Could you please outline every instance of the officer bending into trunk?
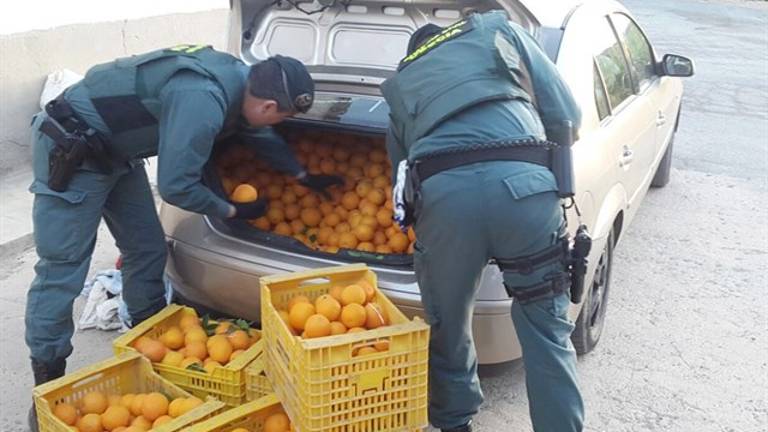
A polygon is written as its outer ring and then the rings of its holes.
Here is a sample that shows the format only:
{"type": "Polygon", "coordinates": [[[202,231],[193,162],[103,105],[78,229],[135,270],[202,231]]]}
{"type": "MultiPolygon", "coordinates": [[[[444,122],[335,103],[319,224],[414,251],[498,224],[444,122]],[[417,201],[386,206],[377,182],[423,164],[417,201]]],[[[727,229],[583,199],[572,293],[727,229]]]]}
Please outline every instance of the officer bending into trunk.
{"type": "MultiPolygon", "coordinates": [[[[163,276],[167,249],[142,159],[158,155],[158,190],[164,200],[183,209],[220,218],[256,219],[266,213],[266,201],[237,204],[215,194],[201,182],[202,172],[217,139],[240,133],[242,140],[270,162],[274,168],[297,178],[300,183],[318,192],[342,181],[332,176],[308,175],[296,160],[286,143],[268,127],[300,112],[306,112],[313,104],[314,84],[304,65],[291,57],[276,56],[249,67],[236,58],[204,46],[185,45],[121,59],[91,68],[83,79],[54,100],[33,120],[34,181],[30,189],[35,195],[33,215],[35,240],[39,259],[27,299],[26,322],[26,342],[30,349],[35,385],[60,377],[65,373],[66,358],[72,353],[71,337],[73,333],[72,306],[86,278],[100,220],[104,218],[123,256],[123,295],[134,326],[165,306],[163,276]]],[[[37,423],[33,410],[30,414],[30,427],[36,432],[37,423]]]]}
{"type": "Polygon", "coordinates": [[[569,338],[574,327],[568,316],[572,268],[561,197],[573,195],[569,160],[571,124],[579,125],[581,114],[568,88],[549,59],[525,30],[510,21],[503,11],[476,14],[445,29],[430,24],[416,31],[409,42],[408,55],[401,61],[397,74],[381,85],[392,114],[386,146],[400,181],[395,194],[405,182],[406,224],[415,217],[415,269],[430,328],[430,423],[444,431],[472,431],[471,421],[483,400],[477,373],[477,359],[471,331],[473,307],[482,270],[491,260],[502,268],[505,288],[513,300],[511,314],[523,352],[532,423],[536,431],[557,432],[582,431],[583,405],[576,379],[576,355],[569,338]]]}

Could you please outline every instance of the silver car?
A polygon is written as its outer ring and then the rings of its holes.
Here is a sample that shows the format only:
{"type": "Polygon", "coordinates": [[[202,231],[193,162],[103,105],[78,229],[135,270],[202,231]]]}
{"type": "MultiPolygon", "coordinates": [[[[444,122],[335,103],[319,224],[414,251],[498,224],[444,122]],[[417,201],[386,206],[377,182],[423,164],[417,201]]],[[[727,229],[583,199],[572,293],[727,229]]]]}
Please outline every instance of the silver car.
{"type": "MultiPolygon", "coordinates": [[[[568,82],[584,114],[579,139],[574,148],[577,195],[582,220],[590,229],[594,240],[586,281],[587,289],[582,304],[572,306],[571,315],[577,324],[572,339],[579,354],[591,351],[599,341],[605,321],[611,277],[613,251],[635,215],[649,187],[663,187],[669,180],[674,136],[678,125],[683,87],[680,77],[693,75],[693,63],[687,58],[674,55],[659,56],[629,12],[616,1],[561,1],[507,0],[458,2],[447,0],[352,0],[346,3],[329,0],[272,3],[262,0],[235,0],[231,1],[230,51],[250,63],[277,53],[294,56],[307,64],[317,84],[316,104],[310,112],[286,123],[286,128],[342,131],[382,137],[388,122],[388,110],[379,93],[379,84],[392,74],[414,30],[429,22],[445,26],[475,11],[502,9],[534,35],[568,82]]],[[[171,250],[167,271],[179,301],[251,320],[259,320],[259,278],[264,275],[356,262],[351,256],[319,254],[280,242],[273,236],[257,236],[225,221],[187,212],[164,203],[160,213],[171,250]]],[[[510,314],[511,301],[503,289],[500,271],[490,264],[484,271],[473,317],[473,331],[481,364],[506,362],[521,356],[510,314]]],[[[410,259],[369,264],[379,275],[380,287],[407,315],[423,315],[419,289],[410,259]]],[[[572,231],[578,225],[577,216],[572,209],[568,214],[572,231]]]]}

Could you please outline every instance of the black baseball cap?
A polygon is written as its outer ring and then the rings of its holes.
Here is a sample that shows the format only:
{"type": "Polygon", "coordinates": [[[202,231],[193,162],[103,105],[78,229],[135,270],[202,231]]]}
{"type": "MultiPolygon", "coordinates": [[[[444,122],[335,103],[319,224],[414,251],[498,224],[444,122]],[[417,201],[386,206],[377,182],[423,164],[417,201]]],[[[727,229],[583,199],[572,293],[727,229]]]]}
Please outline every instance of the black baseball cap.
{"type": "Polygon", "coordinates": [[[304,113],[310,109],[313,103],[315,87],[313,79],[302,62],[294,58],[280,55],[276,55],[267,60],[276,62],[280,67],[282,74],[283,93],[287,99],[282,102],[296,111],[304,113]]]}

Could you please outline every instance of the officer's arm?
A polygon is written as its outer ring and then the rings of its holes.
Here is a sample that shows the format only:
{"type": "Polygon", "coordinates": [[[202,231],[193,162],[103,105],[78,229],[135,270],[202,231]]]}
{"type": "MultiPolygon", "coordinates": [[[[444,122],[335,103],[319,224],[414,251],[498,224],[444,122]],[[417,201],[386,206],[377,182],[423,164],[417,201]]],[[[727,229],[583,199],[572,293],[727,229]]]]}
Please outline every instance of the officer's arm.
{"type": "Polygon", "coordinates": [[[243,126],[240,132],[240,136],[243,142],[257,153],[258,157],[268,162],[271,167],[285,174],[295,177],[302,173],[304,169],[296,158],[293,152],[284,138],[277,133],[270,127],[255,128],[243,126]]]}
{"type": "Polygon", "coordinates": [[[397,180],[397,176],[398,166],[401,161],[407,158],[407,152],[396,133],[394,126],[391,122],[387,130],[385,144],[391,163],[393,172],[392,173],[392,179],[393,185],[397,180]]]}
{"type": "Polygon", "coordinates": [[[169,203],[189,211],[220,217],[227,217],[231,215],[233,207],[226,201],[215,194],[201,182],[203,169],[209,158],[215,138],[223,126],[225,115],[225,104],[222,92],[212,81],[191,72],[182,72],[173,77],[160,93],[162,107],[159,122],[158,176],[158,187],[161,197],[169,203]]]}
{"type": "Polygon", "coordinates": [[[569,88],[560,75],[555,65],[546,55],[532,36],[526,31],[520,27],[513,24],[509,33],[518,49],[522,61],[529,71],[538,107],[538,111],[547,134],[549,140],[559,141],[558,137],[562,134],[561,127],[566,120],[571,121],[574,126],[574,134],[578,131],[581,120],[581,112],[569,88]]]}

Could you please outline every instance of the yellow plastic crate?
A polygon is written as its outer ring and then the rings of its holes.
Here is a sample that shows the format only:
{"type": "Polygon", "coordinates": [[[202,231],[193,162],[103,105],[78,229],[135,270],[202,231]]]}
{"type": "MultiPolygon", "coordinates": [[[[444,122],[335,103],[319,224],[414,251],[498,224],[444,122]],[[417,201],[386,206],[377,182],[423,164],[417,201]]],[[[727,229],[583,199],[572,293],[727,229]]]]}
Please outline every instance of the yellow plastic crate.
{"type": "MultiPolygon", "coordinates": [[[[54,416],[52,409],[58,403],[64,402],[76,405],[85,394],[94,391],[99,391],[110,394],[117,394],[159,392],[170,398],[189,397],[193,395],[164,379],[153,371],[151,363],[138,353],[126,353],[117,357],[95,364],[34,388],[33,392],[40,430],[44,432],[70,432],[71,428],[54,416]]],[[[152,432],[171,432],[185,430],[191,425],[213,416],[226,410],[225,404],[209,398],[204,404],[164,425],[154,428],[152,432]]]]}
{"type": "Polygon", "coordinates": [[[285,409],[299,431],[304,432],[398,432],[421,430],[427,426],[428,360],[429,326],[417,318],[410,322],[378,289],[376,275],[364,265],[358,264],[261,278],[261,311],[266,373],[285,409]],[[363,278],[376,288],[375,301],[383,307],[390,321],[390,326],[364,332],[313,339],[303,339],[293,335],[278,314],[278,309],[285,309],[290,299],[299,294],[307,296],[312,300],[329,292],[332,285],[353,283],[363,278]],[[380,341],[388,341],[390,350],[357,357],[353,356],[357,349],[380,341]]]}
{"type": "Polygon", "coordinates": [[[260,356],[249,365],[246,368],[246,400],[253,401],[273,393],[274,389],[265,374],[263,356],[260,356]]]}
{"type": "MultiPolygon", "coordinates": [[[[154,369],[162,376],[198,397],[213,396],[231,406],[236,406],[245,402],[246,390],[245,367],[261,354],[263,347],[263,342],[259,341],[225,366],[221,367],[216,367],[212,373],[190,370],[175,366],[153,363],[154,369]]],[[[113,345],[114,353],[119,354],[125,352],[138,352],[131,346],[140,336],[158,337],[170,327],[178,324],[187,307],[172,304],[124,334],[114,340],[113,345]]],[[[260,333],[257,329],[252,329],[255,333],[260,333]]]]}
{"type": "MultiPolygon", "coordinates": [[[[251,432],[261,432],[265,421],[270,415],[284,411],[276,395],[274,393],[242,405],[215,416],[203,422],[197,424],[185,430],[185,432],[228,432],[236,428],[245,428],[251,432]]],[[[296,431],[292,426],[291,431],[296,431]]]]}

